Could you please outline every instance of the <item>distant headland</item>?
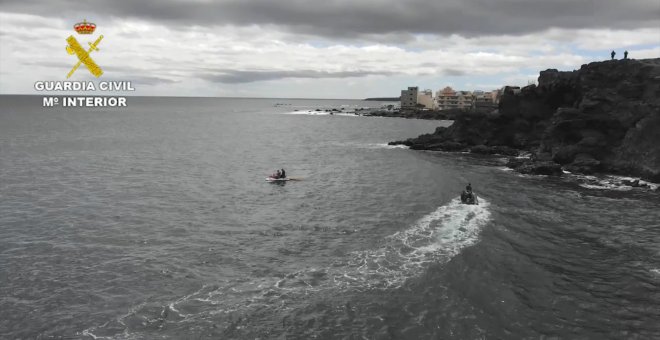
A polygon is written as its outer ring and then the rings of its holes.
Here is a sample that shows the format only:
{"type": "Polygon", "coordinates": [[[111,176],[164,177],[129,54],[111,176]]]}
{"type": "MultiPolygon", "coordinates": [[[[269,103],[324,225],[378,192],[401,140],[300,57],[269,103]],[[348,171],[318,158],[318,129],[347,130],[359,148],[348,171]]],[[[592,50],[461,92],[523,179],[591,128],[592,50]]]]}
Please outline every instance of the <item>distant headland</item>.
{"type": "Polygon", "coordinates": [[[400,97],[376,97],[374,98],[365,98],[364,101],[393,101],[397,102],[400,101],[400,97]]]}

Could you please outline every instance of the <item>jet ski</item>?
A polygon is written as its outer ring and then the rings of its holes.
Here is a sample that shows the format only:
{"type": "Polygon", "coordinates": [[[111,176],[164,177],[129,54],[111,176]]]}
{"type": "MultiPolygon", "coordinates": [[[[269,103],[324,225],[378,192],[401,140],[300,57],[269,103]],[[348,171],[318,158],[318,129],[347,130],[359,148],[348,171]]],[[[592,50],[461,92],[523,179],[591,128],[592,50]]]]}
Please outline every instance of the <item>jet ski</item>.
{"type": "Polygon", "coordinates": [[[478,205],[478,201],[477,196],[473,192],[463,191],[461,194],[461,203],[463,204],[478,205]]]}

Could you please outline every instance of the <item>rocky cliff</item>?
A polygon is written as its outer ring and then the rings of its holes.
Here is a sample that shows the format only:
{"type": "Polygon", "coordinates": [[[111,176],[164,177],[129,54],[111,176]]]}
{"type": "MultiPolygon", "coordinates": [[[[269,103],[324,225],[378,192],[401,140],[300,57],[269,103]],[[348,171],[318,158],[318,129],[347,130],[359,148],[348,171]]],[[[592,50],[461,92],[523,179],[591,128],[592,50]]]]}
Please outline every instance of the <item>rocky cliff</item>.
{"type": "Polygon", "coordinates": [[[514,155],[521,151],[531,152],[531,159],[512,159],[508,165],[526,173],[561,174],[562,168],[572,172],[588,173],[603,172],[638,176],[660,183],[660,58],[640,60],[618,60],[590,63],[575,71],[563,72],[552,69],[540,72],[537,85],[532,85],[515,92],[507,88],[502,96],[497,110],[487,113],[470,113],[457,117],[453,125],[446,128],[438,128],[434,133],[403,141],[391,143],[408,145],[413,149],[457,151],[469,151],[477,153],[494,153],[514,155]]]}

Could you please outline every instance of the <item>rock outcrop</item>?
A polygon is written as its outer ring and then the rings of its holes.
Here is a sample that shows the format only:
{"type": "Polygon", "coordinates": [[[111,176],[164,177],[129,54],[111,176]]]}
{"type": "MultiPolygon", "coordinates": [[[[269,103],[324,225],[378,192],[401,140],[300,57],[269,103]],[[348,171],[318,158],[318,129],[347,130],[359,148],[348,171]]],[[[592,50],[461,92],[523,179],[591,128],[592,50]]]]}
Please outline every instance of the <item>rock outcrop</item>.
{"type": "Polygon", "coordinates": [[[453,120],[458,116],[462,115],[467,111],[459,109],[443,110],[413,109],[383,110],[368,111],[358,109],[355,113],[365,116],[392,117],[414,119],[439,120],[453,120]]]}
{"type": "Polygon", "coordinates": [[[498,109],[488,113],[468,113],[456,117],[454,124],[446,128],[438,128],[434,133],[392,144],[405,144],[414,149],[456,151],[467,151],[482,153],[514,154],[518,150],[531,151],[532,157],[528,160],[517,160],[510,162],[511,166],[525,173],[560,174],[562,168],[572,172],[589,173],[605,172],[637,176],[660,183],[660,58],[640,60],[616,60],[590,63],[574,71],[564,72],[551,69],[540,72],[537,85],[530,85],[517,92],[507,88],[501,96],[498,109]]]}

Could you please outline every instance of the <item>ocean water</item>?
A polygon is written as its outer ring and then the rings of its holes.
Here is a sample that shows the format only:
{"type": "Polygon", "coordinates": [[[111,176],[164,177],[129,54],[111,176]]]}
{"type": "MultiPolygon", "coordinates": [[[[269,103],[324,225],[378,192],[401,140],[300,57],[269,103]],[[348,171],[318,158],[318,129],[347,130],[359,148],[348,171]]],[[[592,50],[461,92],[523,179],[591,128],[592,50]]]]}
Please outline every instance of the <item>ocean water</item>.
{"type": "Polygon", "coordinates": [[[660,196],[650,190],[589,185],[575,175],[559,179],[519,175],[502,169],[502,158],[455,153],[421,152],[385,145],[389,141],[413,137],[452,122],[321,114],[325,108],[379,106],[380,102],[266,99],[129,98],[127,109],[41,109],[41,98],[1,96],[0,101],[0,339],[650,339],[660,336],[660,196]],[[470,181],[482,204],[470,207],[458,203],[459,192],[470,181]],[[280,184],[266,183],[265,177],[279,167],[298,180],[280,184]]]}

